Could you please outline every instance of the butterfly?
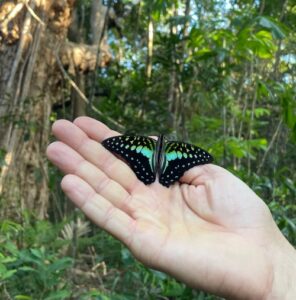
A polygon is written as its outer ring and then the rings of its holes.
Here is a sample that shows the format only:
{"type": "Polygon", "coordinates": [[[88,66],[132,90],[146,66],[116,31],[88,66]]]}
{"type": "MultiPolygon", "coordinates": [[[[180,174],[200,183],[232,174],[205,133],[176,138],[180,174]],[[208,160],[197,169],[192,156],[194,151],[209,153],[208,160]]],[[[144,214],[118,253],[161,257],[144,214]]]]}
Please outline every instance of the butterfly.
{"type": "Polygon", "coordinates": [[[206,151],[194,145],[182,142],[173,141],[169,141],[161,134],[156,141],[153,137],[121,135],[105,139],[102,144],[105,148],[122,158],[127,162],[136,175],[138,179],[147,185],[153,183],[158,175],[159,181],[163,186],[168,187],[181,178],[185,171],[186,171],[195,166],[196,166],[213,162],[213,157],[206,151]]]}

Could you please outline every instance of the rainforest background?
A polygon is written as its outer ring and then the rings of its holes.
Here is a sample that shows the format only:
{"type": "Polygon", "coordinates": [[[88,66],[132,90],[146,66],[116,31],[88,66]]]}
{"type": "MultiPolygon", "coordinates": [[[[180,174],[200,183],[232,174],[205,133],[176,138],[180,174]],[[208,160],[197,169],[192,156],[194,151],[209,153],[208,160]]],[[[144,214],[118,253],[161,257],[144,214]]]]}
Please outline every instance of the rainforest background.
{"type": "Polygon", "coordinates": [[[86,220],[82,214],[72,206],[60,189],[61,173],[46,160],[45,148],[53,139],[50,132],[52,123],[61,117],[70,120],[82,115],[89,115],[104,122],[120,132],[153,135],[161,133],[199,145],[213,154],[216,163],[233,172],[248,184],[268,204],[279,227],[292,244],[296,246],[296,80],[296,3],[292,0],[199,0],[120,0],[116,1],[86,0],[1,0],[0,5],[0,288],[1,299],[209,299],[222,299],[199,291],[193,290],[160,272],[146,268],[135,260],[123,245],[86,220]]]}

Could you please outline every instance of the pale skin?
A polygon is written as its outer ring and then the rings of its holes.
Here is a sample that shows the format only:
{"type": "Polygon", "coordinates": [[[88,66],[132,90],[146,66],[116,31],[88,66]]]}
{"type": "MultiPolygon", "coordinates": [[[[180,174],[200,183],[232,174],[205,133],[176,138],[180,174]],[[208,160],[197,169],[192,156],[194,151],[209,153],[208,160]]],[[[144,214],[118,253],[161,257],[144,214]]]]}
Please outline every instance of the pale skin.
{"type": "Polygon", "coordinates": [[[102,123],[87,117],[81,117],[72,122],[61,120],[55,122],[52,130],[58,141],[48,146],[47,153],[49,159],[66,174],[61,183],[62,189],[67,195],[92,221],[124,243],[138,260],[148,266],[165,272],[192,287],[231,299],[296,299],[296,251],[283,236],[275,223],[267,206],[246,184],[226,170],[213,164],[195,167],[186,172],[179,182],[168,188],[164,187],[157,182],[147,186],[138,180],[128,165],[113,155],[100,144],[106,138],[120,134],[110,129],[102,123]]]}

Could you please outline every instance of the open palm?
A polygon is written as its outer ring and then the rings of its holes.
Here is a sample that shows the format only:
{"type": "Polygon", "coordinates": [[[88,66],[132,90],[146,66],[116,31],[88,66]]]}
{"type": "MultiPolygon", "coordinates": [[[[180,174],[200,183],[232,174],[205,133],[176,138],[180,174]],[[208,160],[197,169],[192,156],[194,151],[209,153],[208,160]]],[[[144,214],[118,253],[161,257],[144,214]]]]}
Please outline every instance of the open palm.
{"type": "Polygon", "coordinates": [[[66,174],[62,182],[62,188],[72,201],[91,219],[98,225],[126,244],[135,256],[146,265],[163,271],[196,288],[201,288],[219,295],[234,297],[239,293],[245,298],[256,299],[264,298],[270,290],[273,279],[272,253],[270,246],[277,235],[280,240],[281,236],[267,207],[259,197],[241,181],[223,168],[210,164],[193,168],[185,173],[180,182],[168,188],[164,187],[157,182],[147,186],[140,182],[130,168],[126,164],[104,148],[100,143],[104,139],[118,134],[94,119],[81,117],[73,123],[63,120],[57,121],[53,127],[53,133],[59,141],[53,143],[48,147],[47,154],[50,160],[66,174]]]}

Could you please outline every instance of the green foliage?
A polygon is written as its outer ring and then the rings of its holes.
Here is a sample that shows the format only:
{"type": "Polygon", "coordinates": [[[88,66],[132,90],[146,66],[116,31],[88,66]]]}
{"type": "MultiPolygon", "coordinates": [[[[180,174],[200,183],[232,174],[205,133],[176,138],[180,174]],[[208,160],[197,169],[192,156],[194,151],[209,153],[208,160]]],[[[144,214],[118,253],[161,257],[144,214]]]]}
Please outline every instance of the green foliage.
{"type": "Polygon", "coordinates": [[[0,238],[1,242],[0,249],[0,288],[1,294],[8,294],[12,296],[16,299],[66,299],[71,294],[65,273],[72,265],[73,259],[69,257],[59,257],[59,253],[51,248],[51,244],[48,243],[50,238],[46,240],[40,239],[41,231],[46,230],[43,234],[43,236],[47,235],[51,237],[51,241],[56,238],[54,227],[50,223],[42,221],[37,222],[34,226],[30,225],[24,227],[5,219],[1,224],[0,233],[0,238]]]}
{"type": "Polygon", "coordinates": [[[129,251],[116,240],[109,235],[97,229],[91,235],[80,238],[77,247],[78,251],[76,258],[64,255],[66,244],[53,245],[55,239],[61,239],[61,226],[54,226],[44,221],[37,221],[33,224],[20,225],[7,220],[1,222],[0,241],[0,292],[13,298],[22,300],[41,299],[51,300],[58,299],[125,299],[129,300],[140,299],[179,299],[219,299],[191,289],[171,278],[164,273],[147,268],[135,260],[129,251]],[[93,282],[88,277],[85,283],[80,276],[73,275],[73,269],[86,269],[88,273],[91,267],[79,259],[80,254],[87,253],[90,248],[94,253],[92,260],[94,265],[104,262],[107,268],[105,275],[96,274],[97,278],[102,278],[93,282]],[[50,239],[46,242],[36,235],[34,240],[35,233],[42,231],[42,228],[47,230],[43,235],[49,235],[50,239]],[[25,246],[27,242],[32,246],[25,246]]]}
{"type": "Polygon", "coordinates": [[[283,115],[284,120],[287,126],[290,128],[291,132],[292,139],[296,142],[296,100],[295,102],[296,96],[296,92],[295,87],[290,86],[292,87],[286,88],[284,88],[283,91],[280,96],[281,100],[283,115]]]}

